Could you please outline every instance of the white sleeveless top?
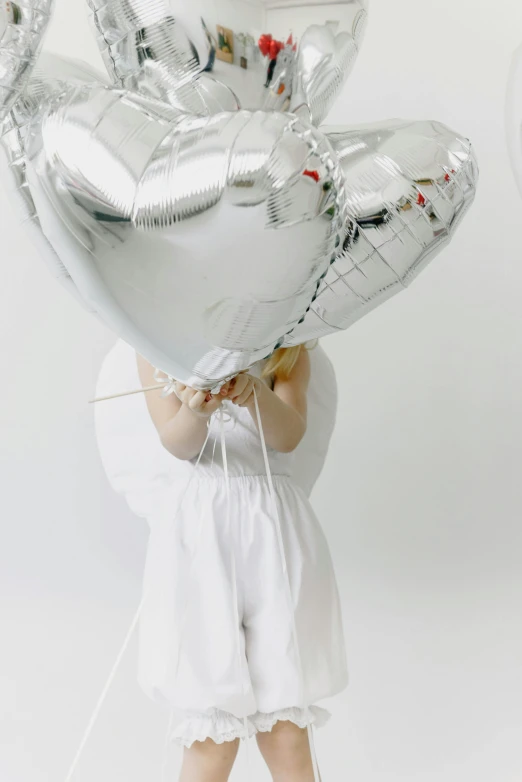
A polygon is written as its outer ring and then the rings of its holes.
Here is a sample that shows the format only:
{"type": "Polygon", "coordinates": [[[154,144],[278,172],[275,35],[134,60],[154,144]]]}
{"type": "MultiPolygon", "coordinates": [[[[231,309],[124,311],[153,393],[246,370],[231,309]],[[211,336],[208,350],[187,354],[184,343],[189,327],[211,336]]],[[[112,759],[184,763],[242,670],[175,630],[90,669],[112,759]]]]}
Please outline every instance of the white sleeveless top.
{"type": "MultiPolygon", "coordinates": [[[[124,496],[133,512],[145,518],[151,517],[160,495],[176,481],[184,481],[195,470],[195,459],[189,462],[176,459],[161,444],[148,412],[143,393],[97,403],[95,409],[96,436],[101,459],[109,481],[114,490],[124,496]]],[[[324,464],[335,422],[337,405],[337,386],[332,364],[319,345],[310,351],[311,377],[308,393],[308,408],[307,431],[298,448],[290,454],[284,454],[268,449],[271,470],[274,475],[288,476],[309,496],[324,464]]],[[[265,469],[258,431],[248,410],[226,402],[224,406],[231,417],[225,424],[227,460],[230,476],[265,476],[265,469]]],[[[122,340],[118,340],[103,361],[97,384],[96,396],[104,396],[141,387],[135,350],[122,340]]],[[[209,441],[197,469],[202,477],[219,477],[223,475],[219,423],[216,419],[212,425],[209,441]]],[[[249,371],[259,376],[263,364],[258,364],[249,371]]]]}

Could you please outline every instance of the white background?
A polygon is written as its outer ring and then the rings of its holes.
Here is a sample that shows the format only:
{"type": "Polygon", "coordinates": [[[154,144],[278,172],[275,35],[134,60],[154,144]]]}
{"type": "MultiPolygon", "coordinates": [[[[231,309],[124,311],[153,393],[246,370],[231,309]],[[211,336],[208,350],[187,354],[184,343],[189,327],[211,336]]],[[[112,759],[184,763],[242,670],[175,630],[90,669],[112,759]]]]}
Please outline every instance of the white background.
{"type": "MultiPolygon", "coordinates": [[[[316,738],[325,782],[407,782],[519,782],[522,771],[522,638],[521,615],[522,583],[522,330],[520,232],[522,205],[511,176],[504,143],[503,101],[510,56],[522,37],[522,6],[518,0],[437,0],[373,0],[367,37],[354,73],[330,117],[332,123],[355,123],[391,117],[437,118],[473,139],[482,171],[477,202],[450,246],[410,289],[344,333],[324,341],[337,369],[341,391],[339,421],[327,467],[314,497],[331,545],[342,593],[351,677],[349,690],[329,704],[335,718],[316,738]]],[[[4,200],[0,201],[3,283],[0,287],[1,347],[1,507],[0,778],[6,782],[61,781],[137,604],[147,531],[107,486],[96,450],[92,408],[87,405],[102,358],[115,339],[52,280],[4,200]]],[[[158,781],[165,722],[163,714],[140,693],[135,682],[135,645],[131,646],[79,769],[77,780],[158,781]]],[[[81,0],[59,0],[46,48],[99,63],[81,0]]],[[[245,780],[244,752],[234,780],[245,780]]],[[[169,779],[174,781],[178,757],[172,752],[169,779]]],[[[259,763],[258,781],[269,779],[259,763]]]]}

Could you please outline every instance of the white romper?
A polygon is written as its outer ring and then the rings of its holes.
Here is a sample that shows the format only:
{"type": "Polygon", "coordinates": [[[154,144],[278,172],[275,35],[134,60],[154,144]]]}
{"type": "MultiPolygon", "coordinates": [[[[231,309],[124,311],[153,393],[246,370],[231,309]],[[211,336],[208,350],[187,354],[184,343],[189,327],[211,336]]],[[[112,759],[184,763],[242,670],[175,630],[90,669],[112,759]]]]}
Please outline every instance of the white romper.
{"type": "MultiPolygon", "coordinates": [[[[139,683],[149,696],[168,705],[174,716],[171,739],[186,746],[209,737],[218,743],[245,735],[245,720],[250,733],[270,730],[280,718],[302,726],[324,724],[329,714],[315,703],[346,688],[348,675],[338,592],[326,539],[307,498],[324,462],[335,419],[336,400],[335,377],[327,356],[320,347],[311,350],[312,376],[308,397],[308,430],[299,447],[292,454],[282,454],[268,448],[284,547],[285,570],[258,431],[248,410],[225,402],[226,421],[213,417],[209,439],[200,462],[177,460],[161,446],[142,395],[99,403],[96,408],[96,428],[100,454],[113,488],[124,494],[131,508],[149,521],[150,533],[144,579],[145,601],[140,619],[139,683]],[[228,500],[221,441],[221,425],[224,429],[230,494],[228,500]]],[[[104,361],[96,393],[101,396],[140,386],[134,350],[120,340],[104,361]]],[[[259,375],[261,364],[250,371],[259,375]]]]}

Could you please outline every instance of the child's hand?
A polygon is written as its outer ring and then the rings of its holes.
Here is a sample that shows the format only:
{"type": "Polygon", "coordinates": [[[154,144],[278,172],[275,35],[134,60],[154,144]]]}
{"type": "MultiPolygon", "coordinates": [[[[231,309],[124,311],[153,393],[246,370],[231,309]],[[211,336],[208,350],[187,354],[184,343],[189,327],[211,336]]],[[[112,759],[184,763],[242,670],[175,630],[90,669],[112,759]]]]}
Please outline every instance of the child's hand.
{"type": "Polygon", "coordinates": [[[258,394],[262,384],[261,380],[247,373],[241,373],[228,384],[229,387],[223,395],[223,388],[221,391],[223,398],[227,398],[240,407],[246,407],[253,403],[254,399],[254,388],[258,394]]]}
{"type": "Polygon", "coordinates": [[[225,384],[220,394],[214,395],[206,391],[198,391],[179,382],[175,383],[175,393],[179,400],[195,414],[200,417],[209,418],[221,405],[229,390],[230,383],[225,384]]]}

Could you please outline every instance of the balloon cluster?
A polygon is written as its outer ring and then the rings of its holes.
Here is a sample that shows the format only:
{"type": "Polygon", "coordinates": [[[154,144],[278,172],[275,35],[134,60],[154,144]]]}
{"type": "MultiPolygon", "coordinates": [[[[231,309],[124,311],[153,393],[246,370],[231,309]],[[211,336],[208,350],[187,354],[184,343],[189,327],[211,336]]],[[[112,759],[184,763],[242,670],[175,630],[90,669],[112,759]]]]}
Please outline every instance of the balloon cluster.
{"type": "MultiPolygon", "coordinates": [[[[217,61],[210,75],[211,41],[199,7],[176,0],[133,0],[132,7],[117,0],[88,0],[93,27],[110,80],[80,62],[38,56],[43,33],[52,11],[52,0],[21,0],[0,6],[0,176],[22,214],[54,275],[86,306],[162,371],[197,388],[211,389],[283,346],[289,346],[343,329],[407,285],[447,243],[474,198],[478,170],[469,141],[439,123],[392,120],[361,127],[319,128],[351,71],[361,44],[367,16],[366,0],[346,0],[338,6],[340,23],[311,24],[296,43],[290,38],[285,46],[265,35],[259,43],[269,58],[278,49],[273,73],[267,82],[266,63],[243,68],[217,61]]],[[[296,20],[307,8],[295,7],[296,20]]],[[[259,15],[270,13],[259,1],[259,15]]]]}

